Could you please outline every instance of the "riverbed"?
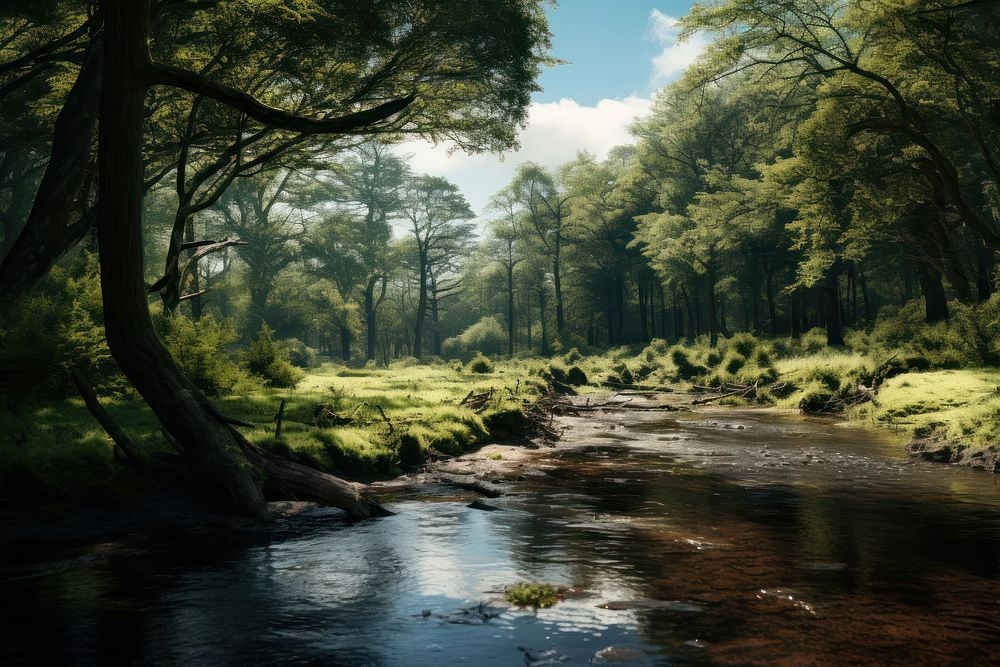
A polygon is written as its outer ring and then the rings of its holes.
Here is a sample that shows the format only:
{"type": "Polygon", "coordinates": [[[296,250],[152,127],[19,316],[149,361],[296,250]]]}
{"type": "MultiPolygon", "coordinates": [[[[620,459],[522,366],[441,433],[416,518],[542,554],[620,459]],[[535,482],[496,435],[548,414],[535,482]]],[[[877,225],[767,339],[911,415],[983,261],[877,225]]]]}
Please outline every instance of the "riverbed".
{"type": "Polygon", "coordinates": [[[388,496],[391,517],[351,523],[335,510],[310,509],[267,530],[203,528],[168,536],[156,531],[137,531],[37,562],[7,553],[0,574],[3,661],[39,664],[113,662],[153,664],[568,665],[621,661],[649,665],[672,664],[998,664],[1000,658],[1000,489],[989,473],[908,459],[892,434],[779,412],[709,406],[683,411],[596,411],[562,419],[564,438],[558,446],[496,461],[491,473],[506,495],[469,508],[476,495],[434,486],[388,496]],[[526,612],[504,604],[504,588],[522,580],[565,586],[564,598],[552,608],[526,612]]]}

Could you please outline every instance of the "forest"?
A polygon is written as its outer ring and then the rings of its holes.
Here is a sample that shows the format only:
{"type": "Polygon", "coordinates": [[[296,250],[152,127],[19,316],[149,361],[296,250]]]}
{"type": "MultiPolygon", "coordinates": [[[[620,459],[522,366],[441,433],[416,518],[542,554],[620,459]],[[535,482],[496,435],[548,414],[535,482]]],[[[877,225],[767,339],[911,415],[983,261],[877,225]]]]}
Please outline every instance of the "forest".
{"type": "Polygon", "coordinates": [[[211,510],[273,523],[287,501],[312,501],[359,518],[400,513],[385,482],[420,470],[445,486],[490,491],[491,476],[458,483],[450,467],[465,456],[500,467],[513,449],[552,446],[574,427],[558,421],[626,410],[614,401],[625,395],[639,416],[658,410],[760,410],[827,416],[898,438],[914,457],[1000,471],[1000,34],[1000,5],[993,0],[715,0],[695,4],[677,23],[678,40],[704,39],[707,47],[681,75],[655,92],[649,112],[631,123],[631,141],[600,155],[584,150],[562,165],[521,162],[479,212],[456,183],[416,167],[407,142],[426,140],[469,155],[516,151],[543,71],[567,66],[554,49],[548,0],[44,0],[0,5],[0,515],[34,523],[95,506],[123,511],[178,489],[211,510]],[[687,403],[645,405],[655,395],[687,403]]]}

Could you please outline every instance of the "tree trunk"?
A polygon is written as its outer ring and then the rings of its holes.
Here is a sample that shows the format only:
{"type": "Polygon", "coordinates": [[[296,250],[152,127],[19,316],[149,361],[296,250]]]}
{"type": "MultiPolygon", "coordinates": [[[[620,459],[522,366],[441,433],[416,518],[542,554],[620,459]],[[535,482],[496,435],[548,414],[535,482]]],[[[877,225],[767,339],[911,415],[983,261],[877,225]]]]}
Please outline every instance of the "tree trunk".
{"type": "Polygon", "coordinates": [[[715,290],[716,284],[714,274],[710,273],[706,277],[706,290],[708,323],[710,339],[710,345],[716,348],[718,341],[718,335],[719,327],[716,294],[715,290]]]}
{"type": "Polygon", "coordinates": [[[918,268],[920,285],[925,304],[925,322],[932,323],[948,320],[949,315],[947,298],[943,284],[941,272],[928,262],[920,262],[918,268]]]}
{"type": "Polygon", "coordinates": [[[265,520],[269,515],[262,491],[257,484],[258,475],[263,473],[269,490],[281,497],[315,500],[337,506],[357,515],[367,515],[381,508],[365,494],[365,489],[303,466],[265,456],[244,439],[183,373],[157,337],[149,314],[143,267],[142,203],[143,193],[142,126],[147,85],[143,69],[147,61],[149,0],[102,0],[107,46],[100,110],[98,223],[102,294],[108,346],[124,374],[150,406],[164,428],[191,463],[190,473],[207,488],[220,493],[233,511],[265,520]]]}
{"type": "Polygon", "coordinates": [[[515,331],[514,306],[514,300],[515,296],[513,282],[513,264],[508,261],[507,268],[507,313],[508,333],[507,352],[510,359],[514,354],[514,335],[515,331]]]}
{"type": "Polygon", "coordinates": [[[348,324],[342,325],[340,330],[341,352],[341,357],[343,361],[348,362],[351,360],[352,352],[352,333],[348,324]]]}
{"type": "Polygon", "coordinates": [[[976,275],[977,297],[978,302],[982,303],[989,299],[994,292],[993,278],[995,263],[995,252],[987,247],[980,241],[976,241],[974,250],[976,263],[976,275]]]}
{"type": "Polygon", "coordinates": [[[556,315],[557,335],[561,338],[564,332],[565,326],[563,296],[561,278],[561,236],[557,234],[555,240],[555,250],[553,262],[553,276],[556,306],[556,315]]]}
{"type": "Polygon", "coordinates": [[[546,291],[543,283],[539,290],[539,304],[541,331],[541,354],[546,357],[551,352],[549,343],[546,316],[546,291]]]}
{"type": "Polygon", "coordinates": [[[369,277],[364,294],[364,302],[366,329],[366,360],[374,360],[376,355],[377,322],[376,318],[375,297],[375,289],[380,276],[374,275],[369,277]]]}
{"type": "Polygon", "coordinates": [[[416,318],[414,328],[414,340],[413,355],[418,359],[422,357],[422,349],[428,298],[427,291],[427,261],[425,251],[421,250],[420,255],[419,283],[418,288],[418,302],[416,312],[416,318]]]}
{"type": "Polygon", "coordinates": [[[649,341],[649,327],[647,303],[647,291],[645,287],[644,282],[641,277],[637,278],[638,304],[640,319],[640,332],[641,340],[645,343],[649,341]]]}
{"type": "Polygon", "coordinates": [[[799,339],[801,335],[800,318],[799,310],[798,306],[799,296],[798,290],[792,290],[789,296],[790,335],[792,339],[799,339]]]}
{"type": "Polygon", "coordinates": [[[773,284],[773,277],[774,271],[769,264],[765,264],[765,285],[766,297],[768,305],[768,314],[770,325],[770,329],[772,336],[778,336],[778,324],[776,312],[776,305],[773,284]]]}
{"type": "Polygon", "coordinates": [[[843,330],[841,315],[841,308],[839,271],[831,269],[822,290],[825,298],[826,315],[827,345],[832,347],[844,345],[843,330]]]}

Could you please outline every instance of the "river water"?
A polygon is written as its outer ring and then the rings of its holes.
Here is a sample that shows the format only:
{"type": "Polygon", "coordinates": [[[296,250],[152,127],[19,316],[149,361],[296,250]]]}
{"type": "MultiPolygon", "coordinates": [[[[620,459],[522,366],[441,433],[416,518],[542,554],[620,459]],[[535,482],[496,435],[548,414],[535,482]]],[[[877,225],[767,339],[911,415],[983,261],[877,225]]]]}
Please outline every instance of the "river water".
{"type": "Polygon", "coordinates": [[[140,532],[40,563],[10,555],[0,574],[0,661],[39,664],[132,662],[145,664],[570,665],[629,660],[634,664],[916,665],[1000,663],[1000,492],[991,474],[904,459],[896,438],[830,422],[764,411],[707,408],[691,412],[599,414],[570,419],[566,443],[508,471],[507,495],[488,502],[500,511],[466,508],[472,497],[447,492],[400,495],[391,500],[392,517],[351,524],[334,511],[313,511],[266,531],[186,530],[181,537],[140,532]],[[524,579],[574,587],[557,606],[532,613],[502,606],[504,587],[524,579]]]}

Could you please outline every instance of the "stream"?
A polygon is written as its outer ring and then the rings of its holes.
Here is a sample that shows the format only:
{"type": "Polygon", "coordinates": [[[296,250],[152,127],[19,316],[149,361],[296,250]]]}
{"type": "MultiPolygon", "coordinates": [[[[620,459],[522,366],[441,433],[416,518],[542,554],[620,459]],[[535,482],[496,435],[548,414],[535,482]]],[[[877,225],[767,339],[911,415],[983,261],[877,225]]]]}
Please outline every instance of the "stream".
{"type": "Polygon", "coordinates": [[[397,515],[352,524],[335,511],[315,509],[268,530],[185,530],[181,536],[143,531],[40,560],[0,554],[0,663],[30,663],[451,665],[710,664],[846,665],[853,664],[999,664],[1000,649],[1000,489],[991,474],[904,458],[898,437],[827,421],[774,412],[708,407],[686,412],[612,412],[565,418],[565,441],[529,460],[507,464],[502,498],[485,501],[497,511],[468,508],[475,495],[442,488],[396,494],[387,504],[397,515]],[[571,587],[556,606],[534,612],[506,607],[504,588],[521,580],[571,587]]]}

